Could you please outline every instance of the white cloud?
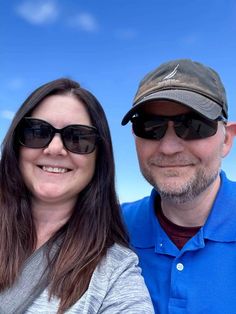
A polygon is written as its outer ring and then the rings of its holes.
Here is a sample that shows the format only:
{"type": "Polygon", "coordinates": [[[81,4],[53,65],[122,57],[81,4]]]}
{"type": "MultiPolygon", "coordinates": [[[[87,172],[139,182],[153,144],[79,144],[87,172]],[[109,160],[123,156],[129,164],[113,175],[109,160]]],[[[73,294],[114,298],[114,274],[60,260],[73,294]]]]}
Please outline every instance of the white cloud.
{"type": "Polygon", "coordinates": [[[27,0],[21,4],[16,8],[17,13],[24,19],[28,22],[32,24],[38,25],[50,23],[54,22],[58,16],[59,12],[57,7],[54,1],[50,0],[37,0],[31,1],[27,0]]]}
{"type": "Polygon", "coordinates": [[[68,24],[72,27],[76,27],[84,31],[90,32],[94,32],[98,31],[99,27],[99,26],[94,16],[89,13],[87,13],[83,12],[85,13],[80,13],[73,17],[71,17],[68,24]]]}
{"type": "Polygon", "coordinates": [[[0,111],[0,113],[1,117],[5,119],[12,120],[15,114],[15,112],[8,110],[4,110],[0,111]]]}

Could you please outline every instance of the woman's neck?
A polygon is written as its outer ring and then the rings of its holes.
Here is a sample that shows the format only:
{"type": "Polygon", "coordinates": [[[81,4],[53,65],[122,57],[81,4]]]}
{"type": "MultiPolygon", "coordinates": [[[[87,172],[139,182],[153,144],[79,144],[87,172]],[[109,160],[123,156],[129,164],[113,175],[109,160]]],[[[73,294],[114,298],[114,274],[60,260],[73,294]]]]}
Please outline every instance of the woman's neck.
{"type": "Polygon", "coordinates": [[[66,203],[62,204],[53,204],[47,203],[40,201],[33,200],[32,205],[32,212],[35,225],[36,229],[37,239],[37,244],[36,249],[41,246],[51,238],[53,234],[63,226],[69,219],[72,213],[75,204],[71,204],[66,203]]]}

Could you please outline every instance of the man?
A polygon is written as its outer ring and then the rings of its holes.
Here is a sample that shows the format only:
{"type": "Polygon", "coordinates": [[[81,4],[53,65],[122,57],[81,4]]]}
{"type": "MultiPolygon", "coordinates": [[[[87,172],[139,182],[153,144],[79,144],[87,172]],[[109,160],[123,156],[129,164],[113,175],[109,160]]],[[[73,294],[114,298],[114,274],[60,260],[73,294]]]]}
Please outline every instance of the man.
{"type": "Polygon", "coordinates": [[[236,184],[228,180],[221,169],[221,161],[230,151],[236,131],[236,123],[227,123],[228,111],[225,90],[219,76],[214,70],[199,63],[184,59],[165,63],[144,77],[140,84],[131,109],[124,117],[121,125],[125,125],[131,120],[140,167],[143,175],[153,188],[150,196],[136,202],[123,204],[123,213],[129,232],[132,245],[139,257],[143,275],[152,297],[156,313],[193,314],[225,313],[229,314],[236,313],[236,184]]]}

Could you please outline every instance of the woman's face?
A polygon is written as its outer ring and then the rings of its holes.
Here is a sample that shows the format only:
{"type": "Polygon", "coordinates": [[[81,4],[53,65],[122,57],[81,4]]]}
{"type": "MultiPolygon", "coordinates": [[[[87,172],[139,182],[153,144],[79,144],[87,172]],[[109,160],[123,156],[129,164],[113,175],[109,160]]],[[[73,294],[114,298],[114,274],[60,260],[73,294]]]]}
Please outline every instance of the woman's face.
{"type": "MultiPolygon", "coordinates": [[[[78,154],[68,151],[63,145],[60,134],[56,133],[54,137],[47,147],[38,149],[29,148],[21,146],[19,155],[20,169],[26,185],[31,192],[34,202],[58,204],[68,203],[68,206],[73,206],[79,194],[88,184],[94,175],[96,159],[96,150],[88,154],[78,154]]],[[[76,98],[70,95],[55,95],[45,98],[33,112],[31,117],[44,120],[56,128],[60,129],[68,125],[75,124],[79,124],[91,126],[91,121],[83,103],[76,98]]]]}

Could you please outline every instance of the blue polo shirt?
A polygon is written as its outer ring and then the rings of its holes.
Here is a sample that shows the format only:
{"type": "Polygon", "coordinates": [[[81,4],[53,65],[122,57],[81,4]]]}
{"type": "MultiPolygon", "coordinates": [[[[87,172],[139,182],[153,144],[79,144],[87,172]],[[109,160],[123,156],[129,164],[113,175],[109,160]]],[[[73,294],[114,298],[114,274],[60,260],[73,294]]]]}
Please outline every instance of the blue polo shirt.
{"type": "Polygon", "coordinates": [[[181,250],[176,247],[161,227],[154,213],[154,203],[157,193],[153,188],[150,196],[135,202],[123,204],[122,208],[125,221],[129,231],[131,244],[138,255],[144,278],[152,298],[156,313],[167,314],[236,314],[236,182],[229,181],[222,170],[221,175],[221,185],[211,211],[205,224],[194,237],[189,240],[181,250]]]}

